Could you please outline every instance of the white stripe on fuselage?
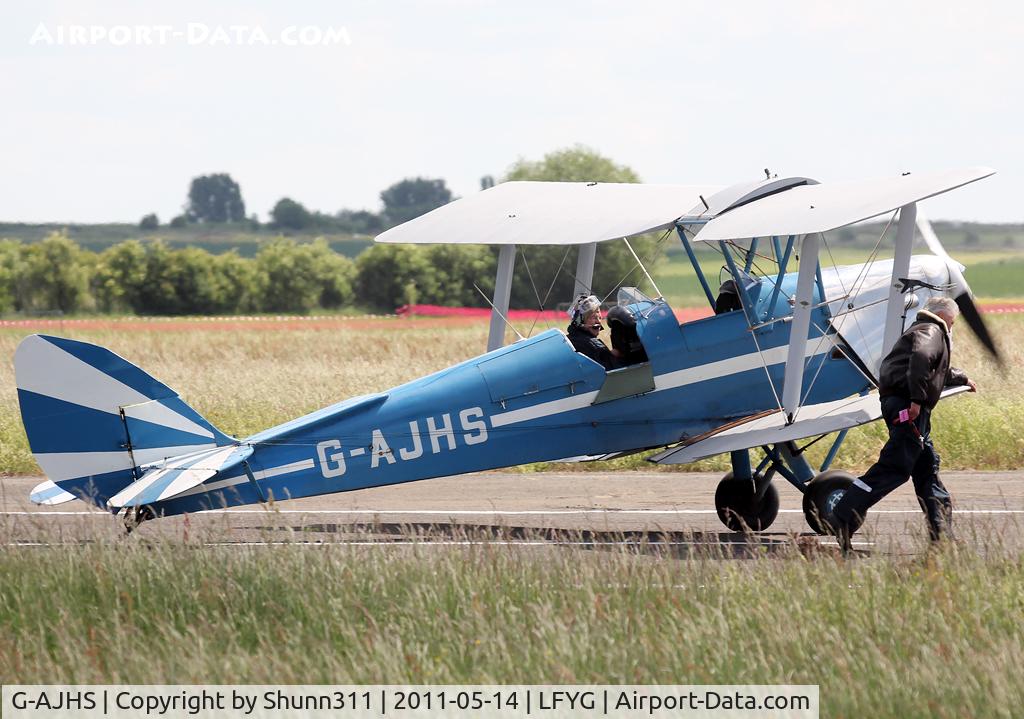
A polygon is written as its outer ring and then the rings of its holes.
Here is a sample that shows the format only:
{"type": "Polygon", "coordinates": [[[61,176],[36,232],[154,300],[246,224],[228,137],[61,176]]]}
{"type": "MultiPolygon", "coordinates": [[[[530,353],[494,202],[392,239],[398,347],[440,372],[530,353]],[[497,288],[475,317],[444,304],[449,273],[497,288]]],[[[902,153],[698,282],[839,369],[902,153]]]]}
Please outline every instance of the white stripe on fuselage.
{"type": "MultiPolygon", "coordinates": [[[[788,355],[788,344],[762,351],[683,369],[655,376],[655,391],[666,390],[756,369],[785,363],[788,355]]],[[[824,342],[825,347],[815,346],[820,343],[808,341],[805,352],[805,358],[830,350],[832,346],[830,342],[824,342]]]]}
{"type": "Polygon", "coordinates": [[[492,427],[499,427],[510,424],[527,421],[582,408],[592,405],[599,392],[595,391],[576,396],[547,402],[528,407],[497,414],[490,416],[492,427]]]}
{"type": "MultiPolygon", "coordinates": [[[[662,391],[760,368],[785,363],[788,352],[788,344],[765,350],[663,374],[654,377],[655,392],[662,391]]],[[[499,427],[554,415],[583,408],[592,405],[599,392],[590,392],[579,395],[493,415],[490,419],[493,427],[499,427]]],[[[805,352],[805,359],[832,350],[832,343],[819,337],[808,342],[805,352]]]]}

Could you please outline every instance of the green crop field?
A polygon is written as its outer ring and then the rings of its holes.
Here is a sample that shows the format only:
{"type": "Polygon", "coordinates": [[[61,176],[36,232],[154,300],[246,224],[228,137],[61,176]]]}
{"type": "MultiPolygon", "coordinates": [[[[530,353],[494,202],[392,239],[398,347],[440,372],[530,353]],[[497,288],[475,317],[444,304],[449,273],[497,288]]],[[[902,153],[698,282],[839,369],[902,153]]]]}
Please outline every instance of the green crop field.
{"type": "Polygon", "coordinates": [[[243,257],[253,257],[263,244],[284,234],[300,242],[310,241],[322,236],[332,249],[353,258],[373,243],[370,236],[339,233],[283,231],[267,227],[253,228],[244,223],[229,223],[191,224],[178,228],[163,226],[153,230],[142,230],[137,225],[124,223],[94,224],[60,223],[34,224],[0,222],[0,239],[12,239],[30,243],[39,241],[53,233],[65,233],[83,249],[99,252],[120,242],[133,239],[142,241],[161,240],[171,248],[198,247],[215,254],[235,250],[243,257]]]}
{"type": "MultiPolygon", "coordinates": [[[[956,251],[955,258],[967,267],[965,278],[980,301],[1018,299],[1024,297],[1024,252],[1012,249],[988,249],[990,250],[956,251]]],[[[651,268],[652,276],[666,299],[675,307],[706,306],[707,300],[688,258],[683,251],[674,248],[651,268]]],[[[697,247],[697,254],[699,262],[713,292],[728,276],[721,253],[710,247],[697,247]]],[[[820,251],[823,268],[865,262],[869,250],[845,248],[820,251]]],[[[758,259],[755,268],[762,274],[770,274],[778,268],[772,260],[758,259]]],[[[893,256],[890,246],[887,252],[879,252],[879,258],[888,259],[893,256]]]]}
{"type": "Polygon", "coordinates": [[[990,259],[969,265],[965,277],[978,298],[983,301],[988,300],[1016,298],[1024,298],[1024,257],[1014,255],[990,259]]]}

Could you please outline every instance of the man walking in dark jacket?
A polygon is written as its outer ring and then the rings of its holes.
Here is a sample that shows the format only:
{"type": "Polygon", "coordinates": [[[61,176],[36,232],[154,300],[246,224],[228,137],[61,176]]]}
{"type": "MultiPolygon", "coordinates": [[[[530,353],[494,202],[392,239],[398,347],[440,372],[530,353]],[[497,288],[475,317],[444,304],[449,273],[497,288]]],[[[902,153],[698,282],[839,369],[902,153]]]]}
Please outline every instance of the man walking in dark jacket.
{"type": "Polygon", "coordinates": [[[897,341],[880,366],[879,391],[883,419],[889,431],[889,438],[881,451],[878,461],[846,491],[833,510],[833,524],[844,551],[849,551],[851,535],[863,520],[869,508],[911,478],[920,504],[926,516],[932,541],[951,536],[951,499],[938,474],[940,459],[930,439],[930,416],[944,387],[966,385],[976,392],[976,385],[961,370],[950,367],[950,333],[959,311],[955,302],[947,297],[930,298],[913,324],[897,341]]]}

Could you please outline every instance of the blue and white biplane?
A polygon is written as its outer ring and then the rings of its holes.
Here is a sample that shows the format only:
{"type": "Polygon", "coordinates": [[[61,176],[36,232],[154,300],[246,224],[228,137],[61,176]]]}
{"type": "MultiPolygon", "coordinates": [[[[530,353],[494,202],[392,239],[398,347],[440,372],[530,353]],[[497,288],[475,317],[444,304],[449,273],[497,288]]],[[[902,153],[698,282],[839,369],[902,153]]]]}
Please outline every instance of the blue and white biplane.
{"type": "Polygon", "coordinates": [[[987,177],[992,169],[969,169],[826,185],[805,177],[776,178],[728,187],[587,183],[508,182],[452,203],[383,233],[377,242],[487,244],[500,246],[488,353],[393,389],[351,399],[245,438],[228,437],[184,402],[176,392],[108,349],[78,341],[42,335],[27,336],[15,354],[16,379],[23,422],[35,458],[49,479],[32,492],[34,502],[50,505],[77,499],[125,516],[129,528],[145,519],[260,502],[349,491],[542,461],[596,461],[648,450],[654,463],[679,464],[728,452],[732,465],[715,494],[719,516],[732,530],[768,528],[777,515],[780,499],[773,479],[780,475],[803,493],[806,518],[815,531],[826,532],[828,511],[855,477],[829,467],[850,428],[880,419],[876,380],[881,359],[929,296],[944,295],[956,298],[967,322],[994,356],[997,351],[974,304],[961,266],[947,255],[916,208],[919,201],[987,177]],[[503,346],[516,246],[559,244],[579,246],[575,278],[578,292],[590,293],[597,244],[661,230],[678,234],[711,305],[723,309],[693,252],[697,242],[718,249],[731,282],[732,310],[682,324],[662,297],[651,299],[635,290],[619,291],[632,342],[641,344],[643,360],[610,371],[576,351],[559,328],[503,346]],[[890,218],[875,248],[861,265],[824,267],[818,260],[832,230],[878,216],[890,218]],[[812,467],[798,441],[835,435],[823,464],[812,467]],[[931,254],[911,256],[917,225],[931,254]],[[893,259],[876,257],[888,236],[895,236],[893,259]]]}

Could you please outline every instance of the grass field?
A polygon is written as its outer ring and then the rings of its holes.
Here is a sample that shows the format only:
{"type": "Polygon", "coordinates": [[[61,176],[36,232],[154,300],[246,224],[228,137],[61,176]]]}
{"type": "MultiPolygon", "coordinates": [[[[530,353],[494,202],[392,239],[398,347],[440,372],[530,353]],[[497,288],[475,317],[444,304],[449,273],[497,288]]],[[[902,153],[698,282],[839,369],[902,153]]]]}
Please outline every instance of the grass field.
{"type": "Polygon", "coordinates": [[[619,683],[630,684],[803,683],[820,685],[822,716],[1011,717],[1024,700],[1024,562],[1001,553],[997,538],[912,559],[882,558],[852,562],[792,550],[741,560],[722,560],[712,549],[707,557],[677,559],[652,547],[603,552],[574,548],[527,549],[485,544],[469,548],[320,546],[218,547],[206,543],[212,536],[151,543],[99,541],[48,548],[0,547],[0,576],[17,579],[0,583],[0,682],[7,683],[619,683]]]}
{"type": "MultiPolygon", "coordinates": [[[[72,324],[62,334],[107,346],[179,391],[184,399],[229,434],[245,436],[354,395],[380,391],[477,355],[485,345],[486,325],[413,320],[383,319],[338,323],[317,329],[250,329],[243,323],[222,325],[198,322],[141,324],[144,329],[76,330],[72,324]]],[[[962,326],[956,333],[955,361],[982,385],[982,394],[945,401],[934,418],[934,436],[948,469],[1008,469],[1024,466],[1024,439],[1018,430],[1024,423],[1024,315],[992,315],[989,320],[1006,354],[1006,369],[1000,369],[984,358],[973,336],[962,326]]],[[[7,474],[38,473],[20,423],[11,358],[18,343],[32,328],[0,328],[0,355],[9,359],[0,364],[0,472],[7,474]]],[[[851,432],[834,466],[852,470],[863,469],[875,459],[883,438],[883,428],[872,425],[851,432]]],[[[599,465],[606,469],[626,469],[649,465],[639,455],[599,465]]],[[[725,469],[724,457],[676,469],[725,469]]],[[[826,448],[822,442],[811,450],[811,458],[820,457],[826,448]]],[[[556,466],[589,472],[592,464],[556,466]]],[[[525,467],[526,472],[545,468],[544,464],[525,467]]]]}

